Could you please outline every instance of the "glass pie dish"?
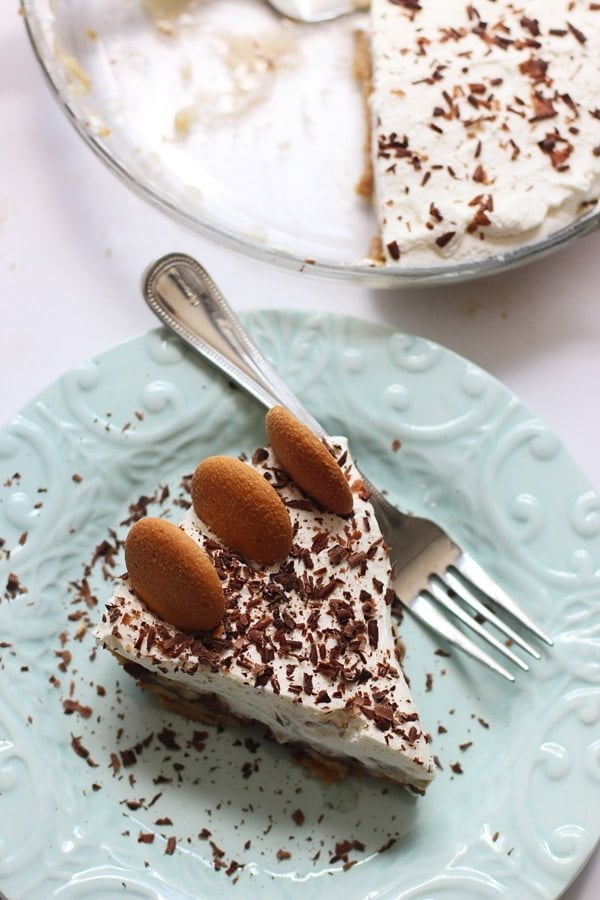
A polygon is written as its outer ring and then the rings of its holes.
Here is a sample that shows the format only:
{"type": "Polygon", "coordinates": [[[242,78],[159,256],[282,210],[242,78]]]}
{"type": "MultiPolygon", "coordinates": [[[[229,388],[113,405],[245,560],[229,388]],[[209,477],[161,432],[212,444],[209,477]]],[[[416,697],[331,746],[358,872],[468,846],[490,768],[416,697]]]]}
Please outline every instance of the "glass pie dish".
{"type": "Polygon", "coordinates": [[[360,88],[352,74],[354,30],[365,22],[364,13],[313,26],[286,21],[258,0],[106,0],[21,0],[26,26],[37,57],[57,99],[73,125],[97,156],[134,191],[195,231],[250,256],[294,270],[362,282],[371,287],[397,287],[456,282],[499,272],[541,257],[600,226],[600,213],[595,208],[547,237],[489,257],[469,262],[440,262],[427,267],[377,263],[367,255],[377,227],[372,206],[354,190],[364,168],[365,120],[360,88]]]}

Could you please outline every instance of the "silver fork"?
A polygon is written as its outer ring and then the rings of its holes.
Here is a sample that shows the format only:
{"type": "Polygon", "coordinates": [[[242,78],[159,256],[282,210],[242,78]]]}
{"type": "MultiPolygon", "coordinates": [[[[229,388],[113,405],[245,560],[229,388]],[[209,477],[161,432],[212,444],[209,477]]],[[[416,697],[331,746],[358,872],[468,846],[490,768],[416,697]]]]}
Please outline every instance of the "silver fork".
{"type": "MultiPolygon", "coordinates": [[[[505,644],[514,643],[538,660],[540,652],[493,611],[491,605],[509,615],[539,639],[552,646],[551,641],[498,584],[432,520],[401,513],[370,481],[364,477],[383,534],[388,544],[393,565],[393,587],[399,599],[416,618],[457,647],[510,681],[516,680],[509,671],[475,643],[445,615],[451,614],[521,669],[528,670],[528,665],[505,644]],[[504,636],[504,642],[482,625],[483,620],[492,625],[504,636]]],[[[320,437],[327,437],[325,430],[303,406],[286,383],[262,356],[204,268],[190,256],[170,253],[150,266],[143,279],[143,294],[149,306],[162,323],[267,407],[279,404],[286,407],[320,437]]]]}
{"type": "Polygon", "coordinates": [[[304,23],[311,24],[330,20],[368,8],[370,0],[266,0],[270,5],[285,16],[304,23]]]}

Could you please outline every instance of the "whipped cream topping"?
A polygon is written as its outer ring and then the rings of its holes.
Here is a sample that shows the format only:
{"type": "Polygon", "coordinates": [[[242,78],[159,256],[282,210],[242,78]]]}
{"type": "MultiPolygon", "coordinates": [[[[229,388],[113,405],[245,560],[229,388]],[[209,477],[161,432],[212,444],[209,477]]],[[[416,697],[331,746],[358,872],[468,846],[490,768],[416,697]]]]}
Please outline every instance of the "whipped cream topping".
{"type": "Polygon", "coordinates": [[[434,775],[434,763],[401,667],[391,617],[390,562],[386,546],[358,473],[348,455],[344,439],[335,438],[335,451],[354,492],[354,515],[348,519],[319,511],[278,467],[269,449],[258,450],[251,463],[270,480],[289,510],[294,532],[292,553],[279,565],[257,568],[224,547],[190,508],[181,526],[208,554],[219,572],[227,600],[223,624],[210,636],[201,637],[185,634],[153,615],[130,589],[126,576],[116,588],[96,633],[98,641],[122,657],[154,673],[164,683],[176,684],[179,695],[190,700],[202,693],[214,693],[234,714],[266,724],[279,742],[303,742],[327,754],[359,763],[375,774],[424,789],[434,775]]]}
{"type": "Polygon", "coordinates": [[[521,4],[498,0],[480,0],[472,5],[460,0],[371,0],[371,40],[373,67],[372,116],[372,147],[376,200],[384,254],[388,262],[410,265],[435,265],[447,261],[464,262],[499,254],[542,239],[591,209],[600,195],[600,4],[582,0],[531,0],[521,4]]]}

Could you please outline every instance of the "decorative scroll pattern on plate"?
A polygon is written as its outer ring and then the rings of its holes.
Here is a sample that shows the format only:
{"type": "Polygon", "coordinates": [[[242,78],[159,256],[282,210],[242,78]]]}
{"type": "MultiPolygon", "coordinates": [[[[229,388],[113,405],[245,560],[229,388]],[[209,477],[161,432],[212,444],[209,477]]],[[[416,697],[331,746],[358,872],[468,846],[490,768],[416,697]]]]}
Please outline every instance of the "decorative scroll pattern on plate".
{"type": "MultiPolygon", "coordinates": [[[[431,342],[350,318],[268,311],[246,317],[254,338],[331,433],[347,433],[359,463],[403,508],[437,518],[523,603],[555,639],[555,648],[512,688],[487,675],[465,658],[436,656],[436,640],[405,618],[402,628],[414,692],[443,768],[427,796],[417,800],[370,781],[352,781],[326,790],[292,766],[288,753],[268,744],[255,757],[244,748],[245,732],[211,733],[204,757],[189,723],[173,722],[187,767],[161,782],[169,754],[142,740],[163,730],[167,718],[94,646],[85,625],[77,632],[83,578],[87,580],[90,618],[97,617],[111,585],[83,566],[106,535],[123,535],[130,505],[165,484],[171,491],[205,454],[251,452],[264,438],[261,409],[163,332],[152,331],[70,371],[33,401],[0,432],[0,650],[3,686],[0,701],[0,887],[12,900],[45,898],[209,898],[217,892],[250,898],[308,898],[330,896],[385,898],[550,897],[559,893],[574,876],[598,840],[597,801],[600,785],[600,622],[600,502],[560,443],[512,394],[479,368],[431,342]],[[215,855],[198,834],[206,827],[239,867],[236,879],[214,869],[215,855]],[[119,729],[139,748],[136,770],[110,770],[110,751],[123,749],[119,729]],[[353,854],[347,872],[331,852],[336,839],[356,838],[366,846],[353,854]],[[91,714],[66,716],[61,704],[72,695],[91,714]],[[304,832],[289,817],[301,805],[307,824],[304,832]],[[61,645],[73,658],[57,674],[61,645]],[[169,809],[173,831],[155,824],[169,809]],[[178,836],[174,855],[165,854],[170,833],[178,836]],[[153,843],[137,843],[138,832],[153,832],[153,843]],[[277,850],[288,846],[292,857],[278,861],[277,850]],[[396,837],[393,848],[380,853],[386,837],[396,837]],[[74,738],[86,752],[74,753],[74,738]]],[[[160,512],[176,518],[182,510],[164,507],[160,512]]]]}

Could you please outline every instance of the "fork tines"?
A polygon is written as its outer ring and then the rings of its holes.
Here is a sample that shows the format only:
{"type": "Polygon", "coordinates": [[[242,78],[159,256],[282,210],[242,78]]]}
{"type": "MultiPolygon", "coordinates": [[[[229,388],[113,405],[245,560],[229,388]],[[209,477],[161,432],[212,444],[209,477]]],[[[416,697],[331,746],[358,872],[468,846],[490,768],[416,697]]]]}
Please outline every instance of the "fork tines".
{"type": "Polygon", "coordinates": [[[490,608],[490,603],[508,614],[539,639],[552,646],[552,641],[489,576],[473,558],[463,552],[446,570],[442,576],[434,574],[430,577],[427,589],[421,591],[410,606],[417,617],[439,632],[451,643],[511,681],[515,681],[514,676],[475,643],[440,611],[441,606],[521,669],[527,671],[530,667],[511,650],[509,644],[515,644],[536,659],[540,659],[542,654],[490,608]],[[493,626],[504,638],[497,637],[484,623],[493,626]]]}

